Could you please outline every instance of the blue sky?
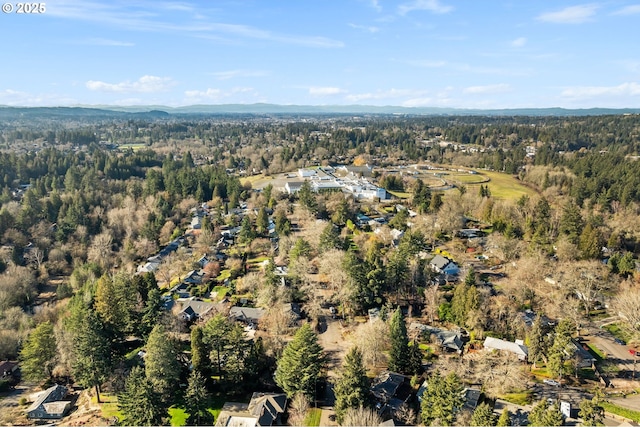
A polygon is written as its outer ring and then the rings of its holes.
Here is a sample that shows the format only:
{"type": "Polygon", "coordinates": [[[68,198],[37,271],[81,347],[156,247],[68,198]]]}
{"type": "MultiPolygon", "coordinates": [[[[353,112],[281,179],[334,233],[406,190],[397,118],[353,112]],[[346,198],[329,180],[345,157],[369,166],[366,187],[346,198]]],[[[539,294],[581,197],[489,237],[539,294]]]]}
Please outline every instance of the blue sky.
{"type": "Polygon", "coordinates": [[[569,108],[610,107],[640,107],[640,1],[613,0],[589,3],[560,1],[492,0],[258,0],[164,1],[48,0],[44,14],[0,13],[0,34],[4,43],[0,73],[0,105],[158,105],[177,106],[197,104],[257,103],[316,105],[344,105],[348,104],[472,108],[564,107],[569,108]]]}

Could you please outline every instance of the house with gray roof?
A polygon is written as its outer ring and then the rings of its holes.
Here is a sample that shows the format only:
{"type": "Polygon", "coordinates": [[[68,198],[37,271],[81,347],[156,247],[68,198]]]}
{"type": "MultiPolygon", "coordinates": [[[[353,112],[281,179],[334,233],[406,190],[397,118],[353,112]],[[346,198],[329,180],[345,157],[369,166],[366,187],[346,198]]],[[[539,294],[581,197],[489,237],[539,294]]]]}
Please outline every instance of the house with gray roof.
{"type": "Polygon", "coordinates": [[[429,264],[432,269],[433,270],[439,273],[443,273],[449,275],[454,275],[459,274],[460,270],[456,263],[441,255],[436,255],[430,262],[429,264]]]}
{"type": "Polygon", "coordinates": [[[71,401],[62,400],[67,396],[68,390],[66,387],[57,384],[40,393],[38,398],[30,405],[26,412],[28,418],[35,419],[59,419],[65,416],[71,405],[71,401]]]}
{"type": "Polygon", "coordinates": [[[517,356],[519,360],[526,361],[528,356],[528,349],[521,340],[517,340],[514,342],[507,341],[500,339],[492,337],[487,337],[484,342],[484,348],[490,350],[495,350],[507,352],[517,356]]]}
{"type": "Polygon", "coordinates": [[[277,425],[282,425],[281,415],[285,412],[287,401],[286,395],[282,393],[259,393],[257,392],[253,394],[249,403],[226,402],[216,421],[216,426],[250,427],[261,427],[277,425]]]}
{"type": "Polygon", "coordinates": [[[261,308],[244,307],[236,306],[232,306],[229,312],[229,317],[233,320],[239,321],[248,324],[257,324],[264,315],[265,314],[265,310],[261,308]]]}

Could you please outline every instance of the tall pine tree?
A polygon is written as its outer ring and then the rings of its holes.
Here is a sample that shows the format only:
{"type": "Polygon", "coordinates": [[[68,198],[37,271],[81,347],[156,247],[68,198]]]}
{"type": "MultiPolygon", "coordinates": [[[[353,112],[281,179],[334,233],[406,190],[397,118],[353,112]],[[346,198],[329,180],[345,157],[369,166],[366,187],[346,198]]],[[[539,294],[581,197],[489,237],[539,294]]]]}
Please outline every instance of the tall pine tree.
{"type": "Polygon", "coordinates": [[[368,383],[362,357],[362,352],[356,347],[354,347],[346,354],[341,375],[334,387],[335,399],[335,411],[338,422],[342,423],[345,411],[349,408],[356,408],[364,405],[368,392],[368,383]]]}
{"type": "Polygon", "coordinates": [[[324,357],[323,350],[318,341],[317,336],[308,324],[304,324],[296,333],[292,341],[288,343],[284,349],[281,357],[278,361],[275,376],[275,381],[285,392],[289,398],[300,392],[312,398],[315,392],[317,381],[324,363],[324,357]]]}
{"type": "Polygon", "coordinates": [[[390,330],[391,348],[389,354],[389,369],[392,371],[404,374],[408,373],[410,369],[410,357],[406,325],[403,314],[399,306],[394,313],[390,321],[390,330]]]}

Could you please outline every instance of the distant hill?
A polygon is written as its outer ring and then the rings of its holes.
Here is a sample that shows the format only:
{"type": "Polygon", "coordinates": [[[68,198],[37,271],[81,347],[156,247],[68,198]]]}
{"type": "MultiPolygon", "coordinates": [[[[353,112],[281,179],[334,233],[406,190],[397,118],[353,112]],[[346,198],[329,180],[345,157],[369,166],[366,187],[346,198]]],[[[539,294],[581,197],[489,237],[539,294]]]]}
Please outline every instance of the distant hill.
{"type": "Polygon", "coordinates": [[[639,108],[618,109],[599,108],[583,109],[543,108],[497,109],[465,109],[426,107],[372,106],[362,105],[328,105],[324,106],[302,105],[284,105],[257,103],[251,104],[195,105],[179,107],[157,106],[118,106],[102,105],[63,107],[20,107],[0,106],[0,119],[39,117],[50,118],[89,117],[96,118],[126,118],[133,114],[135,118],[160,119],[175,115],[210,114],[214,115],[223,114],[301,114],[305,115],[322,114],[346,114],[355,115],[364,114],[405,115],[444,115],[459,116],[464,115],[487,116],[580,116],[597,115],[640,114],[639,108]]]}

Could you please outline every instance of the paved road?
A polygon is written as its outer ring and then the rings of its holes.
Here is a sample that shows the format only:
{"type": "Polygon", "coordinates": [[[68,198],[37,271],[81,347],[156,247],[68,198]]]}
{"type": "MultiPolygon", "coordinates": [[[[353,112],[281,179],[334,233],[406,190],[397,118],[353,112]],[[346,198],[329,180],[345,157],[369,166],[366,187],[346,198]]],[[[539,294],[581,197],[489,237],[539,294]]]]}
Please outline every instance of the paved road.
{"type": "Polygon", "coordinates": [[[336,426],[335,417],[335,412],[333,408],[335,401],[335,397],[331,381],[336,378],[343,359],[346,352],[351,345],[351,343],[343,339],[340,321],[332,318],[327,309],[325,315],[319,323],[319,343],[324,348],[327,358],[327,373],[329,385],[326,386],[323,399],[320,403],[322,410],[320,426],[336,426]]]}
{"type": "MultiPolygon", "coordinates": [[[[634,357],[629,352],[629,346],[615,343],[613,335],[606,330],[595,327],[588,327],[588,335],[583,339],[587,342],[593,345],[606,355],[608,361],[616,364],[623,375],[630,378],[634,371],[634,357]]],[[[636,379],[640,376],[636,371],[636,379]]],[[[640,366],[636,366],[636,370],[640,368],[640,366]]]]}

